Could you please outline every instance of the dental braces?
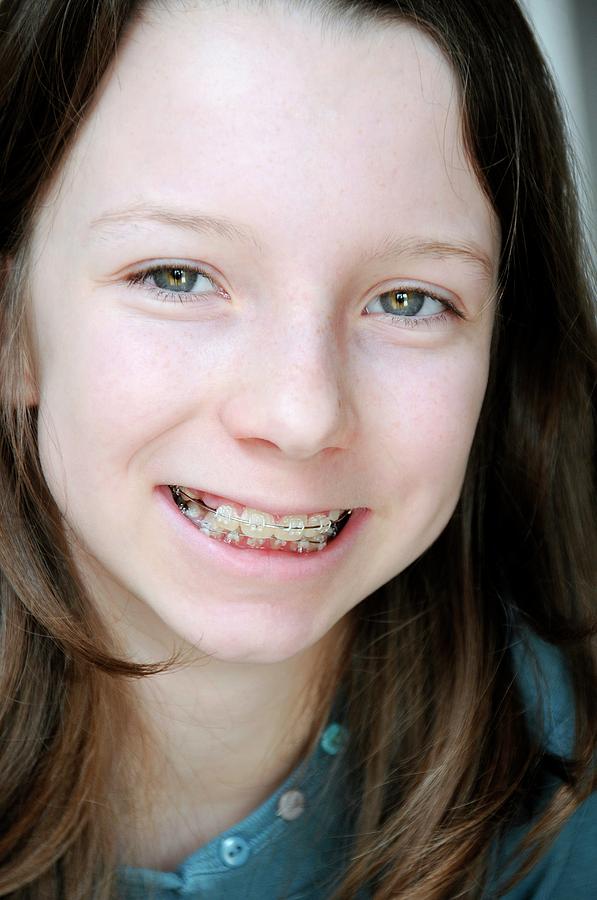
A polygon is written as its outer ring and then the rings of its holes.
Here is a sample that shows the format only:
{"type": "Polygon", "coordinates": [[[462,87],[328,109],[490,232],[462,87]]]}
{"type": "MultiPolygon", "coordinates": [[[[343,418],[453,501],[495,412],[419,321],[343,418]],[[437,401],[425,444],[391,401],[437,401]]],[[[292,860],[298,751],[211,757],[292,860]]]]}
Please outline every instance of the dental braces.
{"type": "Polygon", "coordinates": [[[212,514],[217,524],[228,531],[232,531],[237,529],[226,527],[234,523],[250,528],[254,535],[265,539],[277,537],[273,532],[284,533],[285,541],[294,542],[307,540],[311,543],[319,544],[336,536],[340,527],[348,518],[353,510],[347,510],[334,522],[322,514],[320,524],[310,526],[305,523],[302,516],[288,516],[291,521],[287,524],[278,524],[266,522],[264,514],[252,510],[250,520],[234,514],[232,507],[228,504],[222,504],[215,510],[205,504],[200,500],[187,494],[178,486],[171,486],[172,491],[183,512],[189,503],[197,504],[206,514],[212,514]]]}

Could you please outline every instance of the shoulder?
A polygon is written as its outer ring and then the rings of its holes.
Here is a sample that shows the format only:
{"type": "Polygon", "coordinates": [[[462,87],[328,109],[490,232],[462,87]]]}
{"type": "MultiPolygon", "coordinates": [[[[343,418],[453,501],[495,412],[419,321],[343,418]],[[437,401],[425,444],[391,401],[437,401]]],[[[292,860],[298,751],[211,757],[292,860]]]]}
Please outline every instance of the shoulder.
{"type": "MultiPolygon", "coordinates": [[[[510,855],[532,827],[533,821],[510,829],[495,848],[491,868],[493,874],[484,898],[502,897],[506,900],[594,900],[597,896],[597,792],[586,799],[565,823],[548,849],[527,875],[509,891],[500,894],[499,886],[506,884],[516,867],[508,862],[510,855]]],[[[564,655],[555,647],[543,641],[530,632],[524,631],[512,646],[514,671],[530,730],[549,755],[569,758],[573,752],[575,724],[573,695],[564,655]]],[[[557,777],[545,775],[542,806],[558,787],[557,777]]]]}
{"type": "Polygon", "coordinates": [[[514,674],[531,734],[536,738],[546,752],[563,757],[572,757],[574,748],[575,722],[574,697],[565,657],[559,648],[544,641],[529,629],[519,628],[510,647],[513,661],[514,674]]]}
{"type": "Polygon", "coordinates": [[[508,857],[528,831],[528,826],[512,829],[500,844],[494,856],[493,867],[494,875],[483,897],[489,900],[500,897],[504,900],[595,900],[597,894],[597,794],[592,794],[565,823],[554,842],[526,876],[506,893],[500,893],[500,885],[505,885],[516,867],[508,864],[508,857]]]}

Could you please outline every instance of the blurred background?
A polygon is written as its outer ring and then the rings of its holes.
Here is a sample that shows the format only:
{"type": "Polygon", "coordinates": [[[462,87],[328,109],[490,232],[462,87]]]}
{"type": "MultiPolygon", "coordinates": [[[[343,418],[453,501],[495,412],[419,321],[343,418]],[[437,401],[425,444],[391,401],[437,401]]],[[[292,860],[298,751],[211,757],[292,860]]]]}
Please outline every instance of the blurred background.
{"type": "Polygon", "coordinates": [[[534,27],[542,47],[550,62],[558,83],[575,149],[579,167],[577,178],[582,198],[586,225],[595,259],[597,259],[595,235],[597,231],[597,0],[520,0],[522,5],[534,27]]]}

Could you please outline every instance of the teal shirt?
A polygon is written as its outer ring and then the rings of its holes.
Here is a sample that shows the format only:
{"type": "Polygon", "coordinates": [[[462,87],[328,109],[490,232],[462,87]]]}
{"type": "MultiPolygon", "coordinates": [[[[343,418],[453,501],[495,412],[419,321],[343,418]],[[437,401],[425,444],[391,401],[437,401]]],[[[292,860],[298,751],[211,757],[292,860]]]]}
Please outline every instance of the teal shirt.
{"type": "MultiPolygon", "coordinates": [[[[312,757],[299,766],[268,800],[246,818],[189,856],[173,873],[126,867],[120,869],[122,900],[200,900],[328,900],[350,856],[349,825],[345,818],[347,791],[351,791],[342,767],[349,737],[336,708],[312,757]]],[[[502,897],[506,900],[597,900],[597,794],[593,794],[566,823],[554,843],[526,877],[502,897]]],[[[541,728],[547,751],[564,756],[571,752],[574,723],[570,691],[560,657],[555,649],[532,636],[527,647],[520,643],[512,648],[521,691],[532,727],[541,728]]],[[[490,876],[483,895],[486,900],[500,896],[499,890],[509,876],[508,854],[529,828],[528,824],[511,830],[493,850],[490,876]]],[[[545,797],[555,788],[555,781],[545,780],[545,797]]],[[[366,900],[371,895],[364,889],[355,900],[366,900]]]]}
{"type": "Polygon", "coordinates": [[[306,764],[297,768],[277,791],[249,816],[199,849],[185,860],[174,873],[124,867],[121,871],[123,900],[166,900],[204,898],[211,900],[323,900],[331,895],[330,886],[349,850],[340,812],[343,808],[346,788],[341,765],[348,733],[340,723],[330,722],[313,754],[306,764]]]}

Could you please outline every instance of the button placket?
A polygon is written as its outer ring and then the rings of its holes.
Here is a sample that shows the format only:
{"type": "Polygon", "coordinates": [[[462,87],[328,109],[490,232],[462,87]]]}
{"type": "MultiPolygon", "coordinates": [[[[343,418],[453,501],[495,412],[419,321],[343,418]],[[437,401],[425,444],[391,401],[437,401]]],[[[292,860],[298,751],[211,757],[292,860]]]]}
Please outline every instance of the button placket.
{"type": "Polygon", "coordinates": [[[334,722],[327,726],[321,738],[320,744],[322,749],[328,754],[334,756],[338,754],[346,745],[348,738],[348,731],[344,726],[339,723],[334,722]]]}
{"type": "Polygon", "coordinates": [[[295,789],[287,791],[280,796],[278,803],[277,815],[285,821],[293,821],[297,819],[303,814],[305,807],[305,795],[300,791],[295,789]]]}
{"type": "Polygon", "coordinates": [[[225,865],[229,867],[234,868],[244,865],[250,856],[250,850],[248,842],[240,835],[233,835],[223,839],[220,843],[220,856],[225,865]]]}

